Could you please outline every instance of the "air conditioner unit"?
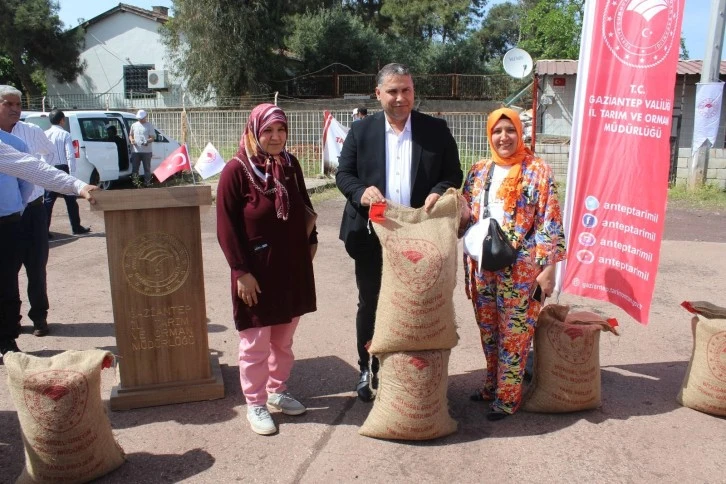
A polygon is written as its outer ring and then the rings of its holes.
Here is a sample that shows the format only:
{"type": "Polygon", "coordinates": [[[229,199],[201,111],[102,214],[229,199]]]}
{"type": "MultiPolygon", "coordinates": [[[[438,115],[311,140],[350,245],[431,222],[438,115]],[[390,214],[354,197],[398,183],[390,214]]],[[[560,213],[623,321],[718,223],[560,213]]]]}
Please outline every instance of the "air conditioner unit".
{"type": "Polygon", "coordinates": [[[165,70],[156,70],[152,69],[147,71],[148,89],[169,89],[168,72],[165,70]]]}

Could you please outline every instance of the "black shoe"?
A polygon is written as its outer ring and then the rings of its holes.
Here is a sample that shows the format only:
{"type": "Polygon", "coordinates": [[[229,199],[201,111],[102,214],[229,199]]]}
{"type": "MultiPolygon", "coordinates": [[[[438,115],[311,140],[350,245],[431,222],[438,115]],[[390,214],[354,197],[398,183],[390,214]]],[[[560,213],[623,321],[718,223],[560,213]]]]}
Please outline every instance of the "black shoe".
{"type": "Polygon", "coordinates": [[[80,226],[77,230],[73,230],[73,235],[79,235],[86,234],[92,231],[90,230],[92,229],[80,226]]]}
{"type": "Polygon", "coordinates": [[[486,397],[482,394],[481,390],[477,390],[472,394],[470,396],[470,400],[478,402],[490,402],[494,400],[491,398],[486,397]]]}
{"type": "Polygon", "coordinates": [[[53,234],[49,232],[48,234],[48,238],[49,240],[54,238],[54,235],[53,234]]]}
{"type": "Polygon", "coordinates": [[[378,380],[378,375],[375,373],[374,373],[371,380],[371,387],[374,389],[378,389],[379,379],[378,380]]]}
{"type": "Polygon", "coordinates": [[[488,421],[499,421],[511,415],[500,410],[492,410],[487,413],[486,417],[488,421]]]}
{"type": "Polygon", "coordinates": [[[13,352],[21,352],[16,343],[15,339],[5,339],[0,341],[0,353],[3,357],[6,353],[13,352]]]}
{"type": "Polygon", "coordinates": [[[47,321],[44,320],[38,323],[34,323],[34,326],[33,335],[37,337],[41,337],[45,336],[49,334],[49,329],[47,321]]]}
{"type": "Polygon", "coordinates": [[[356,391],[359,399],[365,402],[369,402],[373,400],[373,394],[370,383],[371,383],[371,376],[370,371],[366,369],[361,371],[359,380],[356,387],[356,391]]]}

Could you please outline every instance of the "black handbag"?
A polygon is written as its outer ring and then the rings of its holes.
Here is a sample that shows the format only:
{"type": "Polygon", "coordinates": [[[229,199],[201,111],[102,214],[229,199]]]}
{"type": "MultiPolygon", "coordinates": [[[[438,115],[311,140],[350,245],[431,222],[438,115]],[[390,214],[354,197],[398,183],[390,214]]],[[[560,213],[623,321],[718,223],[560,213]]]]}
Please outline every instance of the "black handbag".
{"type": "MultiPolygon", "coordinates": [[[[480,266],[481,270],[494,271],[498,271],[514,264],[517,258],[518,250],[514,248],[512,244],[499,224],[495,219],[490,218],[489,223],[488,232],[483,241],[481,260],[480,266]]],[[[483,205],[482,218],[490,217],[488,206],[489,191],[494,167],[490,165],[485,183],[485,190],[482,203],[483,205]]]]}

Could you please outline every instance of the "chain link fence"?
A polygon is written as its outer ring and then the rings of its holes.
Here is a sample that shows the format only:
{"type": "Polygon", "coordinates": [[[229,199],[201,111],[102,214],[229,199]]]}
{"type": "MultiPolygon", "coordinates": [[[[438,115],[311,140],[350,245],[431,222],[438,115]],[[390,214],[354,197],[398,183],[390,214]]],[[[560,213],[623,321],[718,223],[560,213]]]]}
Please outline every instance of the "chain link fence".
{"type": "MultiPolygon", "coordinates": [[[[250,110],[240,110],[186,111],[187,127],[186,133],[182,132],[182,110],[149,110],[150,119],[160,129],[173,138],[187,143],[190,155],[194,161],[209,141],[216,147],[224,159],[228,160],[236,153],[244,126],[250,114],[250,110]]],[[[313,177],[323,174],[322,153],[322,140],[324,115],[322,110],[309,111],[286,111],[289,123],[287,149],[296,156],[301,163],[306,176],[313,177]]],[[[486,113],[435,113],[437,117],[445,119],[457,143],[463,170],[468,171],[472,164],[481,159],[489,157],[489,149],[485,133],[486,113]]],[[[550,163],[558,179],[565,179],[569,152],[569,138],[547,138],[539,134],[536,152],[550,163]]],[[[335,110],[330,112],[343,126],[350,126],[352,119],[350,111],[335,110]]]]}

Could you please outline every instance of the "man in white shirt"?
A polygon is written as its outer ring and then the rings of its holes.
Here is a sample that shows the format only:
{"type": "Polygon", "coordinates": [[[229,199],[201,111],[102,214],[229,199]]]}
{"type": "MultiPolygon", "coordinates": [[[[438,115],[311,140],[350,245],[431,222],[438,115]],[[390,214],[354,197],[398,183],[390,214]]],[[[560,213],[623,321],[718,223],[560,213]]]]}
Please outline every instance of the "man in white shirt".
{"type": "Polygon", "coordinates": [[[144,170],[145,186],[149,186],[151,178],[151,168],[152,148],[151,144],[155,138],[155,128],[153,124],[148,121],[148,115],[144,109],[137,111],[136,117],[138,121],[132,124],[130,128],[130,139],[132,150],[131,160],[132,166],[132,179],[137,180],[140,164],[143,163],[144,170]]]}
{"type": "MultiPolygon", "coordinates": [[[[22,244],[24,251],[22,263],[26,270],[28,282],[27,292],[30,305],[28,316],[33,322],[34,328],[33,335],[44,336],[48,334],[47,315],[49,307],[47,294],[46,269],[49,254],[47,217],[43,202],[44,189],[36,185],[22,214],[22,244]]],[[[55,148],[38,126],[20,121],[22,92],[11,86],[0,84],[0,129],[21,139],[27,144],[30,153],[36,156],[48,156],[55,148]]]]}
{"type": "MultiPolygon", "coordinates": [[[[44,133],[54,146],[54,151],[46,157],[46,161],[51,165],[75,177],[76,162],[70,133],[64,129],[67,119],[62,110],[55,109],[50,112],[49,119],[52,126],[44,133]]],[[[79,235],[90,232],[90,228],[83,227],[81,223],[78,203],[75,195],[63,195],[56,192],[45,190],[44,203],[47,216],[47,226],[50,227],[54,204],[58,196],[62,196],[65,201],[73,235],[79,235]]],[[[48,237],[52,238],[50,231],[48,237]]]]}

